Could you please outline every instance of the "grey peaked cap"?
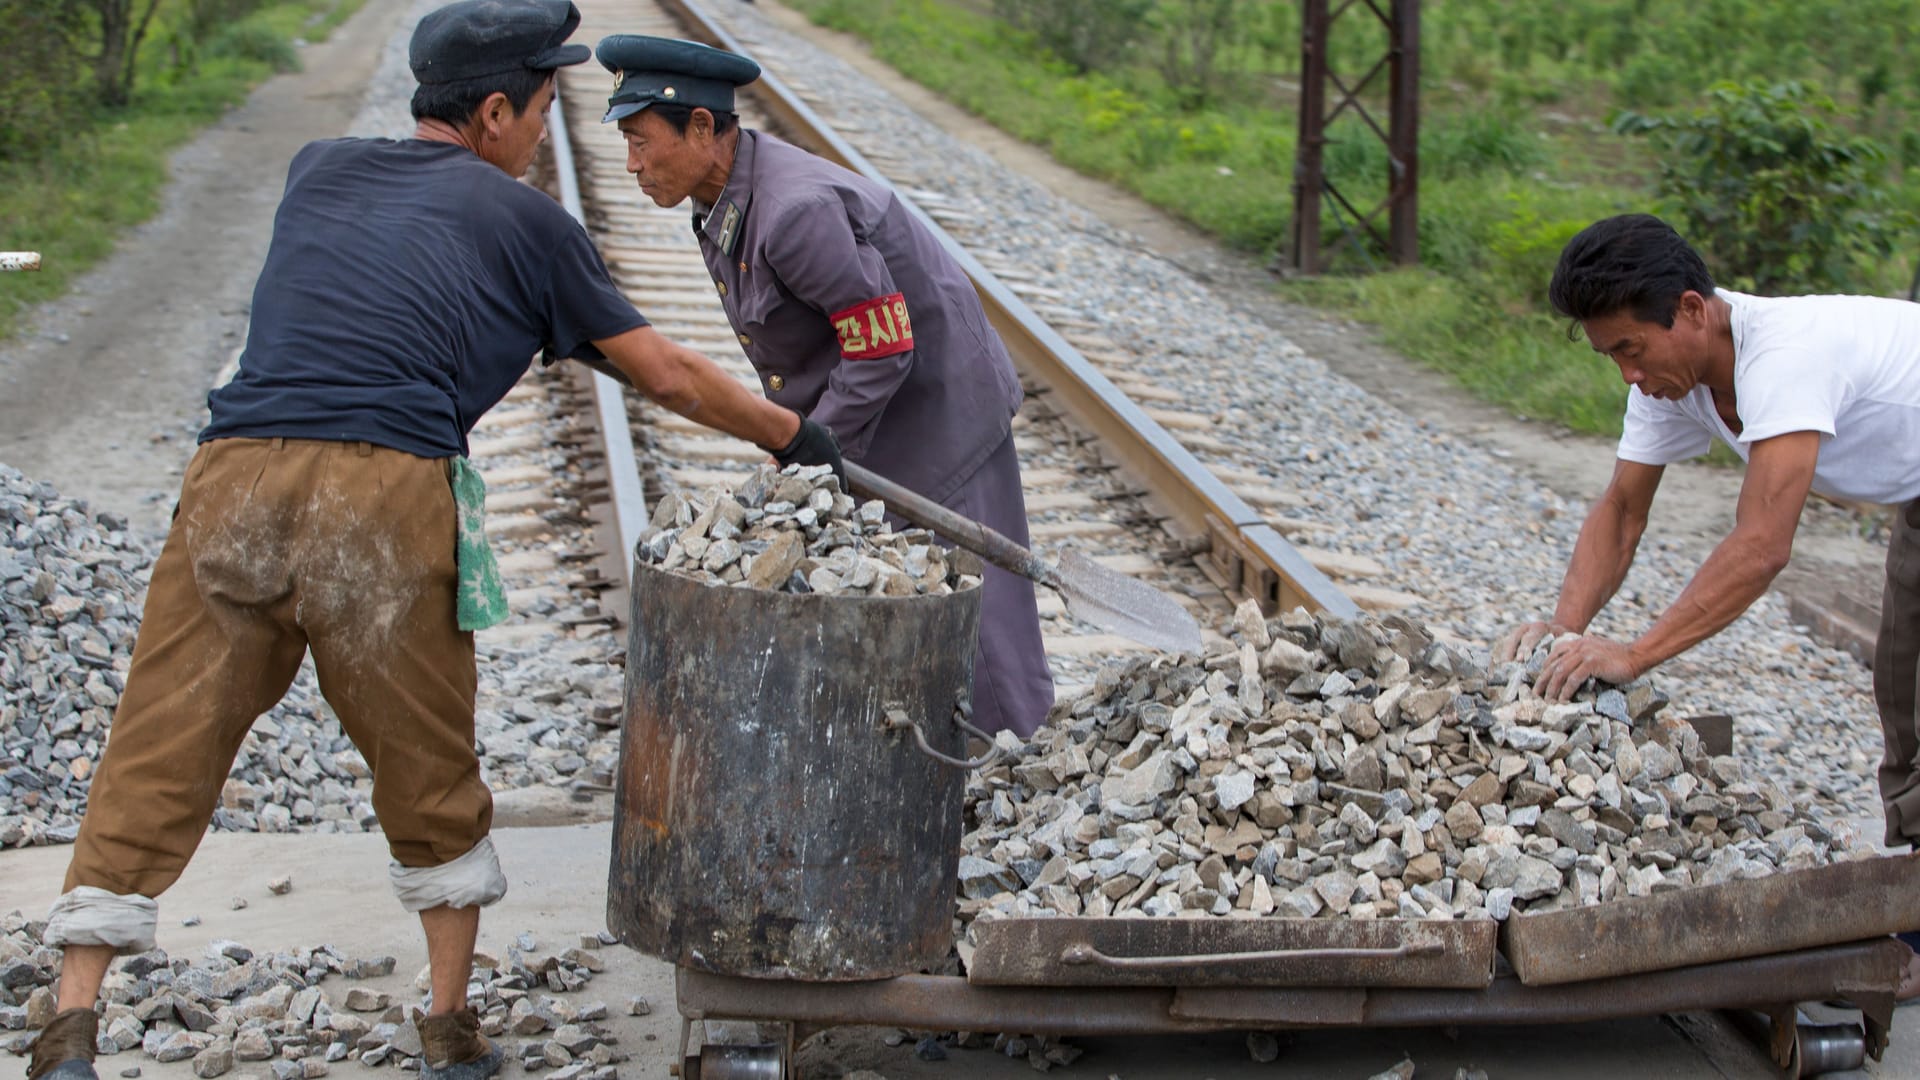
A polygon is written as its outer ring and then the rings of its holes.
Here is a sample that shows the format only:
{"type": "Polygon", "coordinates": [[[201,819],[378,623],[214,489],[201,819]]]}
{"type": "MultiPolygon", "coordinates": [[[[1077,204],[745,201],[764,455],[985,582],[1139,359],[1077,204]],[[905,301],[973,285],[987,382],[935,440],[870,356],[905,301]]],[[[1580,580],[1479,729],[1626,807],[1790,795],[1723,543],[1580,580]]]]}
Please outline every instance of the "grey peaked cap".
{"type": "Polygon", "coordinates": [[[704,108],[714,112],[735,111],[735,88],[752,82],[762,74],[759,64],[747,57],[690,41],[644,35],[620,34],[603,38],[596,47],[596,58],[617,77],[603,122],[614,122],[660,103],[704,108]]]}

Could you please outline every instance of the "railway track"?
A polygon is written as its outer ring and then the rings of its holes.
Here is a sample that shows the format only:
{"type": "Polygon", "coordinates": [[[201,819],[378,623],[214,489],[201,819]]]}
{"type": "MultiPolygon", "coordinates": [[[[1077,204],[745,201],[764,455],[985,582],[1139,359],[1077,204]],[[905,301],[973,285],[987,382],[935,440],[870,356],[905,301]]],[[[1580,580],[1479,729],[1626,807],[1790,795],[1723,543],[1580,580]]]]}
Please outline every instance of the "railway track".
{"type": "MultiPolygon", "coordinates": [[[[1204,627],[1218,627],[1240,597],[1339,612],[1388,609],[1419,599],[1391,589],[1377,563],[1324,549],[1337,541],[1302,493],[1275,476],[1246,468],[1222,422],[1114,341],[1100,319],[1040,283],[1047,277],[1018,253],[992,248],[977,207],[941,197],[937,163],[905,158],[865,144],[857,117],[840,116],[776,48],[751,50],[770,69],[765,87],[745,95],[744,120],[892,183],[953,241],[1017,361],[1030,395],[1015,423],[1036,547],[1077,548],[1111,567],[1154,582],[1189,605],[1204,627]]],[[[480,635],[481,650],[541,658],[505,680],[492,660],[481,665],[485,711],[527,745],[526,759],[487,755],[488,778],[499,787],[557,787],[598,804],[568,816],[603,816],[621,710],[619,671],[605,662],[624,648],[626,558],[650,503],[667,491],[731,483],[762,458],[757,449],[683,421],[573,364],[534,372],[475,428],[471,450],[489,485],[489,528],[509,584],[512,620],[480,635]],[[577,708],[599,727],[571,724],[560,712],[577,708]]],[[[702,350],[751,387],[758,384],[715,297],[683,209],[661,210],[642,197],[624,168],[623,143],[599,118],[609,78],[592,64],[564,72],[546,183],[582,218],[631,299],[669,337],[702,350]]],[[[729,42],[725,34],[678,1],[579,0],[587,19],[578,39],[590,42],[610,32],[643,32],[729,42]]],[[[1137,647],[1072,622],[1052,595],[1041,595],[1047,647],[1063,692],[1091,678],[1095,667],[1137,647]]],[[[513,812],[514,791],[499,791],[500,824],[556,824],[549,807],[532,816],[513,812]]],[[[959,1027],[968,1000],[956,996],[924,1026],[959,1027]]],[[[1190,1061],[1161,1065],[1129,1064],[1146,1075],[1191,1075],[1190,1061]]],[[[1028,998],[1030,1014],[1059,1008],[1058,994],[1028,998]]],[[[1620,1041],[1651,1040],[1660,1023],[1647,1021],[1620,1041]]],[[[1192,1044],[1167,1040],[1166,1054],[1191,1055],[1192,1044]]],[[[1673,1048],[1662,1059],[1695,1061],[1694,1051],[1673,1048]]],[[[881,1007],[872,1019],[894,1025],[899,1016],[881,1007]]],[[[768,1015],[793,1016],[786,1002],[768,1015]]]]}
{"type": "MultiPolygon", "coordinates": [[[[861,147],[857,118],[838,117],[806,85],[806,72],[786,70],[778,51],[755,50],[770,76],[744,98],[743,119],[894,185],[942,230],[970,269],[1030,393],[1014,424],[1037,548],[1077,548],[1112,568],[1154,582],[1191,608],[1203,627],[1218,627],[1241,597],[1343,613],[1394,608],[1420,599],[1387,587],[1379,564],[1315,547],[1330,538],[1304,514],[1308,498],[1272,476],[1235,465],[1233,447],[1216,436],[1220,419],[1192,407],[1180,388],[1144,375],[1096,319],[1070,307],[1023,268],[1021,257],[981,244],[976,218],[929,186],[928,164],[861,147]]],[[[471,453],[488,481],[489,528],[509,585],[512,620],[481,635],[482,650],[536,653],[579,665],[571,688],[528,679],[496,688],[497,701],[531,689],[535,703],[566,695],[585,698],[599,732],[573,733],[532,722],[541,762],[575,759],[561,770],[577,797],[608,789],[610,756],[620,715],[619,674],[603,661],[622,650],[628,554],[651,502],[665,492],[733,483],[764,455],[649,404],[578,365],[560,365],[526,379],[474,429],[471,453]]],[[[661,210],[640,194],[624,167],[625,148],[614,130],[599,123],[608,78],[589,65],[563,71],[547,183],[587,225],[628,296],[668,337],[703,351],[751,388],[759,385],[713,293],[684,209],[661,210]]],[[[578,39],[590,42],[615,31],[732,41],[682,0],[578,0],[586,17],[578,39]]],[[[1071,621],[1055,597],[1042,593],[1046,642],[1057,682],[1066,693],[1106,661],[1138,647],[1071,621]]]]}
{"type": "MultiPolygon", "coordinates": [[[[1288,542],[1316,526],[1287,514],[1306,500],[1273,478],[1225,463],[1229,448],[1208,434],[1216,418],[1186,407],[1180,391],[1134,373],[1123,350],[1025,273],[1014,256],[968,243],[970,216],[916,181],[911,162],[860,152],[858,122],[821,116],[800,72],[782,71],[779,57],[760,56],[768,73],[742,96],[742,123],[771,132],[895,187],[967,267],[1028,388],[1028,399],[1013,422],[1035,547],[1077,550],[1113,569],[1154,583],[1189,607],[1210,636],[1242,596],[1253,595],[1271,608],[1299,605],[1340,614],[1394,607],[1417,598],[1362,580],[1382,573],[1376,563],[1288,542]]],[[[488,475],[490,532],[501,541],[510,586],[535,609],[502,632],[532,638],[557,622],[588,638],[622,621],[626,557],[651,502],[666,492],[732,484],[764,454],[653,405],[574,364],[523,384],[475,433],[474,456],[488,475]],[[527,457],[547,457],[557,477],[543,482],[527,457]],[[560,428],[556,445],[541,445],[534,423],[560,428]],[[553,596],[557,573],[573,596],[571,606],[553,596]],[[561,535],[591,519],[595,538],[561,535]]],[[[588,227],[621,287],[664,335],[702,351],[755,390],[760,386],[715,296],[684,208],[660,209],[641,193],[625,168],[625,146],[614,129],[600,124],[607,76],[592,64],[563,70],[552,128],[552,187],[588,227]]],[[[738,50],[742,47],[695,5],[677,0],[599,0],[583,3],[582,41],[621,31],[695,38],[738,50]]],[[[1071,620],[1056,597],[1041,590],[1042,627],[1056,680],[1064,690],[1089,680],[1098,664],[1141,647],[1071,620]]]]}

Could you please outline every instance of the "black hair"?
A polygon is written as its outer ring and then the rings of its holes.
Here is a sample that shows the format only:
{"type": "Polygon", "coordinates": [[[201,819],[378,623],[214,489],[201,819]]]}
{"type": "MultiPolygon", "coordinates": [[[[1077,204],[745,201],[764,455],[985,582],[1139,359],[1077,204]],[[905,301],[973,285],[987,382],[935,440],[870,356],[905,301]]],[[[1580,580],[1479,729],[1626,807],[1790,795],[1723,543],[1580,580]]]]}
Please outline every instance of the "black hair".
{"type": "Polygon", "coordinates": [[[1625,214],[1597,221],[1576,234],[1561,253],[1547,293],[1553,308],[1576,323],[1629,310],[1636,319],[1672,328],[1680,295],[1691,290],[1709,298],[1716,288],[1701,256],[1664,220],[1649,214],[1625,214]]]}
{"type": "Polygon", "coordinates": [[[436,119],[458,128],[464,128],[488,97],[497,92],[505,95],[517,118],[521,115],[535,96],[554,76],[554,71],[521,67],[505,72],[449,82],[418,85],[411,100],[411,113],[415,120],[436,119]]]}
{"type": "MultiPolygon", "coordinates": [[[[684,136],[690,123],[695,107],[682,104],[656,103],[648,107],[671,125],[677,134],[684,136]]],[[[713,133],[717,137],[725,134],[737,126],[738,118],[735,112],[708,109],[713,118],[713,133]]]]}

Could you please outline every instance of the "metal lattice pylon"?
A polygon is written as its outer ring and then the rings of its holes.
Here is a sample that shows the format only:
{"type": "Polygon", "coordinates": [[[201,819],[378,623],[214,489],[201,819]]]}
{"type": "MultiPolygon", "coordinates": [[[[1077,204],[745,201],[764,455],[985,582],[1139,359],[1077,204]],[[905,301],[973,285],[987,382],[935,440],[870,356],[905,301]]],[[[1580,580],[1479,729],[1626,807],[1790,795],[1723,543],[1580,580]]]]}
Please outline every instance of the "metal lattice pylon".
{"type": "Polygon", "coordinates": [[[1417,210],[1419,79],[1419,0],[1340,0],[1336,8],[1327,0],[1303,0],[1303,12],[1299,136],[1292,189],[1294,203],[1290,250],[1284,254],[1288,270],[1310,274],[1323,270],[1329,250],[1351,243],[1369,262],[1368,239],[1394,263],[1405,265],[1418,262],[1417,210]],[[1324,175],[1324,152],[1328,127],[1348,109],[1388,146],[1388,191],[1384,199],[1363,213],[1324,175]],[[1387,27],[1387,50],[1358,81],[1350,85],[1331,68],[1327,45],[1333,23],[1354,7],[1363,7],[1387,27]],[[1387,123],[1384,129],[1361,96],[1383,69],[1388,72],[1387,123]],[[1323,242],[1321,216],[1324,202],[1340,225],[1331,245],[1323,242]],[[1388,229],[1383,236],[1376,221],[1384,211],[1388,229]],[[1329,86],[1339,95],[1329,109],[1329,86]]]}

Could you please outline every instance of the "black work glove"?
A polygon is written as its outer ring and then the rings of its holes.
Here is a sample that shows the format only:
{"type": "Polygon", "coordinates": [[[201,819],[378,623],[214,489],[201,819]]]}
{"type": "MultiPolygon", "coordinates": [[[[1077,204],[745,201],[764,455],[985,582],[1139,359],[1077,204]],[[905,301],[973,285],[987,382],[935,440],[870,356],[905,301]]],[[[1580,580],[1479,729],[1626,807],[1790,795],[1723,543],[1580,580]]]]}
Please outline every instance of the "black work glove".
{"type": "Polygon", "coordinates": [[[829,429],[802,416],[796,435],[784,448],[774,451],[773,456],[781,466],[797,464],[804,466],[830,465],[842,491],[848,489],[844,465],[837,440],[829,429]]]}

